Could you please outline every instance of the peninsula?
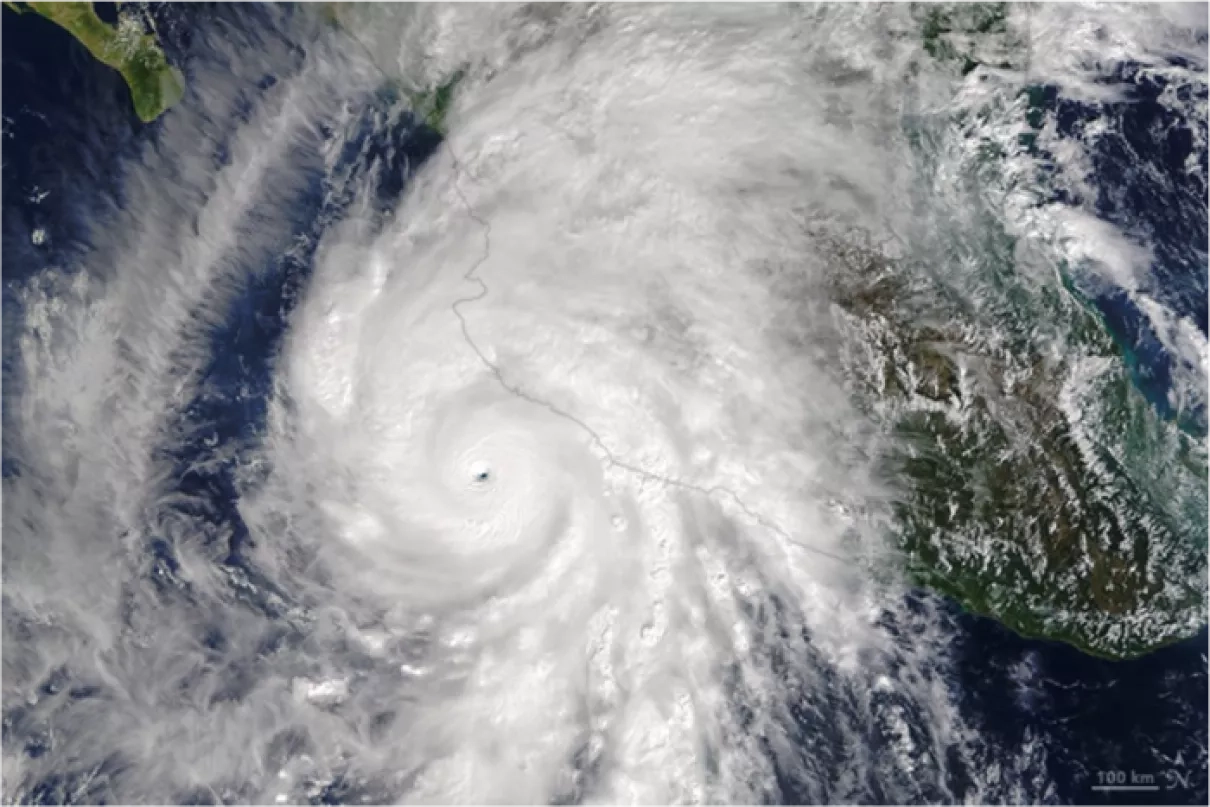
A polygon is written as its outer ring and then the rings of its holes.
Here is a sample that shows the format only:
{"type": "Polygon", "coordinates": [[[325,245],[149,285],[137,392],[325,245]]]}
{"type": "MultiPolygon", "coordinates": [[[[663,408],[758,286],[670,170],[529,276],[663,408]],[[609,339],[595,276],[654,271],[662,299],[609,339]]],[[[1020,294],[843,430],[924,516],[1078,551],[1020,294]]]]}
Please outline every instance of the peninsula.
{"type": "Polygon", "coordinates": [[[169,64],[155,36],[146,33],[138,14],[122,12],[116,25],[107,24],[96,12],[91,2],[5,2],[6,6],[18,13],[33,12],[55,23],[70,33],[97,59],[121,74],[131,93],[136,114],[143,122],[151,122],[180,100],[184,91],[183,77],[178,69],[169,64]]]}

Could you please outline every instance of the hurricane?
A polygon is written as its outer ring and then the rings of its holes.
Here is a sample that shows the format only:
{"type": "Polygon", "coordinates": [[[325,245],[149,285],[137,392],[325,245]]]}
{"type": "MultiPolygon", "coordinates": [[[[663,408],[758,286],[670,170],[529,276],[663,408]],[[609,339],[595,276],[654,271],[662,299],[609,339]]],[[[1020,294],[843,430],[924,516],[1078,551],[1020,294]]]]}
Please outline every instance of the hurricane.
{"type": "MultiPolygon", "coordinates": [[[[995,743],[960,706],[953,611],[914,585],[898,526],[913,491],[899,472],[905,444],[853,390],[853,366],[876,367],[854,342],[854,319],[836,303],[862,261],[971,289],[975,269],[931,263],[926,245],[965,238],[965,198],[920,190],[966,158],[931,164],[919,151],[961,78],[922,68],[918,24],[906,7],[842,6],[366,6],[331,21],[305,9],[259,8],[257,25],[195,24],[185,100],[121,157],[113,191],[81,190],[85,231],[57,263],[22,280],[6,313],[5,457],[4,520],[5,696],[41,685],[20,714],[46,722],[49,753],[4,747],[5,801],[212,803],[768,803],[1053,800],[1042,742],[995,743]]],[[[1075,213],[1045,218],[1003,190],[1019,238],[1049,226],[1066,255],[1093,256],[1104,274],[1144,259],[1075,213]]],[[[1193,327],[1173,371],[1176,408],[1200,418],[1205,337],[1193,327]]],[[[1011,18],[1043,43],[1065,24],[1061,8],[1011,18]]],[[[1063,57],[1039,53],[1031,69],[1072,78],[1085,63],[1074,44],[1063,57]]],[[[1158,464],[1182,453],[1176,426],[1157,425],[1158,464]]],[[[1145,523],[1181,546],[1162,510],[1145,523]]],[[[1087,409],[1080,387],[1064,383],[1061,401],[1087,409]]],[[[1197,501],[1193,483],[1171,499],[1173,511],[1197,501]]],[[[1105,369],[1090,358],[1071,373],[1088,379],[1105,369]]],[[[1199,604],[1171,624],[1205,621],[1199,604]]],[[[1169,9],[1167,34],[1191,24],[1169,9]]],[[[955,388],[988,370],[970,364],[955,388]]]]}

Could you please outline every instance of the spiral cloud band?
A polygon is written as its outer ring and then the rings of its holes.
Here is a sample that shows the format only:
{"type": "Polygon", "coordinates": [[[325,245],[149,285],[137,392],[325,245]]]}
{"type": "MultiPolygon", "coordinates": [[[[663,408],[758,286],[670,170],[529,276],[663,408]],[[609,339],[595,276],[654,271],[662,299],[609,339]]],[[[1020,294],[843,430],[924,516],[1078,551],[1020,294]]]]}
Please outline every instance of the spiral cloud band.
{"type": "MultiPolygon", "coordinates": [[[[11,676],[34,678],[61,664],[108,694],[80,710],[71,758],[80,770],[101,770],[111,799],[170,801],[190,796],[259,802],[312,800],[339,779],[339,798],[428,802],[681,802],[947,799],[952,765],[974,766],[980,750],[954,715],[944,677],[944,626],[924,604],[908,607],[883,547],[889,489],[878,480],[875,441],[830,368],[837,338],[824,286],[827,257],[819,231],[891,238],[901,171],[891,113],[903,59],[878,51],[895,33],[862,6],[841,13],[766,7],[539,10],[497,6],[490,10],[398,9],[399,18],[355,22],[304,57],[274,41],[226,45],[245,73],[282,72],[245,120],[220,72],[199,75],[197,104],[169,117],[144,172],[132,167],[128,205],[67,294],[30,290],[20,452],[38,472],[6,504],[6,563],[17,572],[5,595],[51,636],[11,676]],[[247,455],[212,455],[232,475],[239,529],[220,526],[180,484],[210,467],[173,465],[180,424],[207,394],[208,338],[254,268],[280,251],[304,170],[339,175],[338,155],[355,146],[356,105],[388,78],[419,84],[465,67],[444,139],[385,212],[373,209],[371,180],[352,174],[346,211],[315,237],[314,262],[274,359],[265,422],[247,455]],[[172,188],[150,179],[168,164],[180,179],[172,188]],[[149,543],[175,558],[151,568],[149,543]]],[[[39,761],[5,754],[6,779],[37,776],[39,761]]]]}
{"type": "MultiPolygon", "coordinates": [[[[857,593],[843,589],[843,498],[862,469],[844,467],[829,449],[829,429],[852,418],[837,387],[801,353],[794,355],[771,312],[810,331],[825,309],[795,311],[769,287],[781,274],[810,285],[809,243],[796,233],[783,177],[810,170],[796,150],[763,142],[782,127],[768,115],[798,116],[815,106],[806,99],[766,97],[797,88],[766,86],[779,43],[748,44],[749,58],[721,82],[711,63],[724,43],[701,42],[702,53],[686,56],[675,38],[651,47],[651,32],[634,31],[606,44],[583,43],[568,77],[557,48],[462,96],[447,145],[432,158],[388,227],[363,250],[322,261],[290,347],[287,389],[297,409],[293,426],[319,454],[296,458],[292,433],[274,467],[340,480],[337,496],[316,501],[329,542],[319,552],[343,583],[387,597],[402,619],[431,619],[438,654],[406,685],[424,693],[458,666],[459,695],[401,720],[403,758],[418,768],[415,797],[536,801],[581,785],[570,760],[603,773],[586,791],[592,798],[646,802],[759,798],[775,789],[769,753],[759,747],[787,729],[778,722],[779,680],[754,631],[773,629],[837,634],[837,654],[870,625],[857,593]],[[726,129],[746,98],[753,107],[749,131],[726,129]],[[790,610],[758,628],[750,620],[784,598],[790,610]],[[581,95],[584,86],[611,100],[608,113],[581,95]],[[616,75],[612,66],[641,59],[645,69],[616,75]]],[[[818,137],[807,149],[841,157],[841,144],[818,137]]]]}

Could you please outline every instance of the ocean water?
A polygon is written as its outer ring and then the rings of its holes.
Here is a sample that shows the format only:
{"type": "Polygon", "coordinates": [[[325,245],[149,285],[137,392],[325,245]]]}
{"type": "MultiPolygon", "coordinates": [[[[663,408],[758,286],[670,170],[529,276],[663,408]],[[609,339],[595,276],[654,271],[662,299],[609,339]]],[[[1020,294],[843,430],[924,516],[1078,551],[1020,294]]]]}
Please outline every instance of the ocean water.
{"type": "MultiPolygon", "coordinates": [[[[870,145],[896,117],[863,83],[890,73],[869,38],[899,36],[899,20],[822,14],[801,31],[776,11],[618,19],[502,12],[500,20],[388,19],[353,43],[280,9],[176,9],[160,30],[190,80],[184,109],[147,128],[136,123],[119,80],[46,22],[4,12],[5,799],[36,802],[173,801],[589,800],[1206,802],[1206,633],[1129,662],[1095,659],[1058,643],[1022,638],[939,597],[865,574],[881,555],[879,503],[888,496],[852,447],[870,438],[831,382],[814,307],[779,307],[770,276],[811,294],[811,278],[782,269],[800,244],[783,209],[805,182],[830,188],[804,205],[822,221],[897,221],[893,160],[870,145]],[[493,80],[471,87],[445,138],[408,115],[400,84],[480,49],[493,80]],[[826,72],[839,92],[801,99],[781,48],[817,26],[852,48],[853,63],[826,72]],[[394,50],[412,37],[441,43],[427,64],[393,67],[394,50]],[[1118,774],[1154,777],[1157,793],[1092,791],[1118,774]],[[752,64],[719,81],[719,57],[728,47],[751,48],[752,64]],[[794,350],[761,331],[762,316],[794,323],[794,350]],[[809,134],[806,163],[777,136],[787,126],[809,134]],[[619,117],[603,116],[584,88],[618,99],[619,117]],[[485,31],[501,20],[512,37],[503,45],[485,31]]],[[[1193,361],[1160,337],[1137,292],[1205,335],[1204,83],[1200,185],[1142,181],[1116,147],[1158,167],[1182,153],[1180,127],[1140,102],[1111,107],[1122,133],[1083,156],[1094,166],[1068,204],[1147,233],[1156,271],[1127,293],[1092,274],[1080,279],[1137,358],[1139,385],[1175,412],[1193,361]]],[[[1107,110],[1054,93],[1057,143],[1107,110]]]]}

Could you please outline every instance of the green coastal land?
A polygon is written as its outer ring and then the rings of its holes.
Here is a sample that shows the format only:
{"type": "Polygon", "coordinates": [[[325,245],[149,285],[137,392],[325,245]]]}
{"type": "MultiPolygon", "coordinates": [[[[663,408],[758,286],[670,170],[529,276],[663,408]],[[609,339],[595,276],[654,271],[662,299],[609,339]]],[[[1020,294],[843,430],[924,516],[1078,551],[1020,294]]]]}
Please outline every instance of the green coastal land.
{"type": "MultiPolygon", "coordinates": [[[[896,509],[898,542],[913,580],[1025,635],[1063,641],[1095,656],[1133,658],[1195,634],[1205,623],[1207,611],[1207,447],[1204,427],[1162,411],[1135,382],[1129,348],[1072,281],[1076,268],[1050,250],[1048,240],[1015,235],[1003,224],[1006,199],[1014,193],[1043,197],[1044,174],[1009,168],[1028,165],[1047,114],[1040,87],[1006,83],[994,94],[988,80],[980,107],[952,109],[915,122],[908,135],[925,184],[918,188],[923,209],[932,198],[947,197],[952,214],[936,214],[932,232],[915,233],[916,259],[887,257],[858,239],[821,239],[820,252],[831,255],[833,299],[854,345],[846,360],[856,399],[902,448],[891,462],[903,487],[896,509]],[[942,154],[960,161],[942,170],[942,154]]],[[[924,56],[962,80],[981,69],[1023,72],[1030,50],[1009,24],[1010,6],[999,3],[915,5],[924,56]]]]}
{"type": "Polygon", "coordinates": [[[140,15],[122,10],[117,25],[110,25],[100,18],[90,2],[5,2],[6,6],[18,13],[32,12],[53,22],[69,32],[97,59],[121,74],[131,93],[136,114],[143,122],[151,122],[180,100],[185,90],[181,72],[169,64],[154,35],[146,33],[140,15]]]}
{"type": "MultiPolygon", "coordinates": [[[[978,108],[939,113],[907,132],[921,176],[935,179],[919,190],[923,201],[944,194],[962,214],[939,222],[938,244],[920,236],[921,257],[890,256],[860,237],[818,233],[816,246],[833,270],[828,280],[838,319],[850,340],[842,357],[856,402],[899,448],[887,459],[902,487],[895,508],[895,535],[906,569],[917,584],[949,596],[969,611],[990,616],[1020,634],[1062,641],[1096,656],[1130,659],[1194,634],[1205,624],[1207,611],[1207,443],[1204,429],[1191,429],[1160,411],[1133,381],[1127,348],[1071,281],[1072,268],[1003,225],[1004,199],[1041,181],[1029,176],[1009,177],[1008,158],[1034,155],[1045,115],[1040,86],[1006,86],[978,108]],[[943,155],[965,154],[957,172],[940,164],[943,155]],[[979,123],[995,117],[1001,127],[979,123]]],[[[123,74],[141,120],[153,121],[182,97],[184,83],[136,12],[123,9],[116,27],[101,20],[90,3],[5,2],[14,11],[37,13],[67,30],[98,59],[123,74]]],[[[977,71],[1022,70],[1029,48],[1014,31],[1008,4],[914,4],[922,60],[949,71],[959,82],[977,71]]],[[[426,86],[406,86],[388,77],[389,90],[402,96],[416,117],[439,135],[446,135],[448,113],[464,74],[459,70],[426,86]]],[[[378,5],[322,3],[308,7],[371,56],[376,17],[391,10],[378,5]]]]}

